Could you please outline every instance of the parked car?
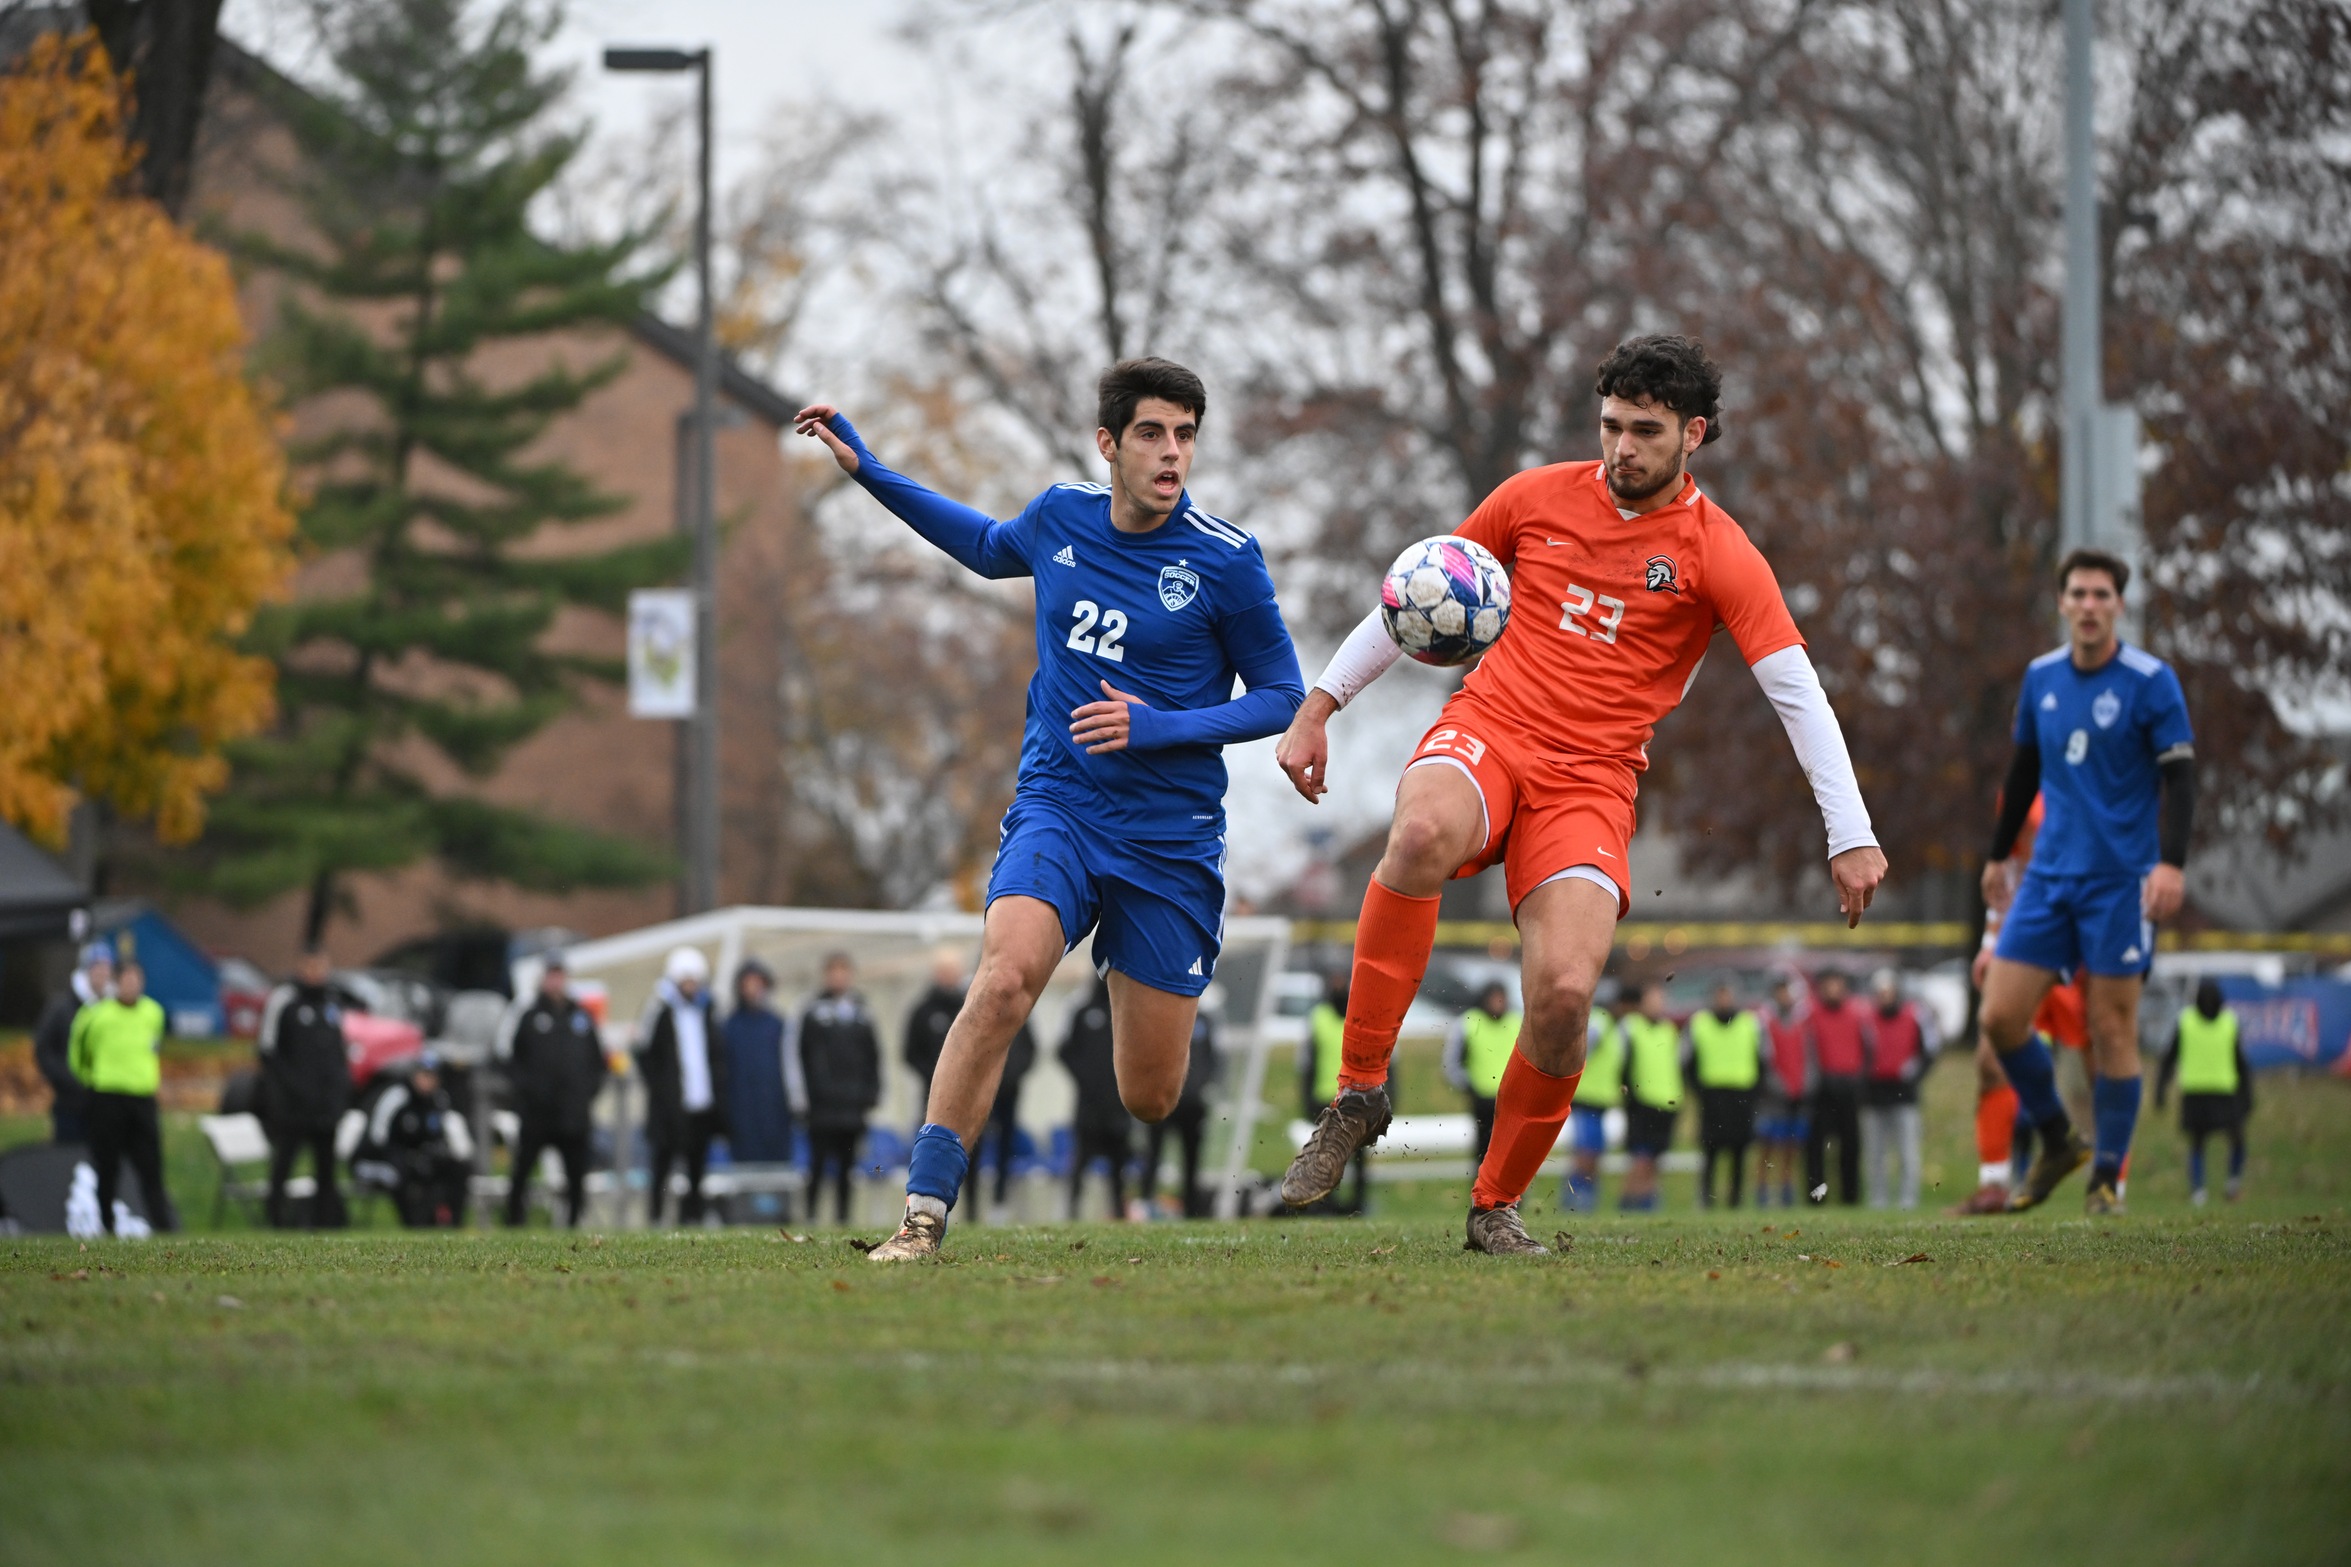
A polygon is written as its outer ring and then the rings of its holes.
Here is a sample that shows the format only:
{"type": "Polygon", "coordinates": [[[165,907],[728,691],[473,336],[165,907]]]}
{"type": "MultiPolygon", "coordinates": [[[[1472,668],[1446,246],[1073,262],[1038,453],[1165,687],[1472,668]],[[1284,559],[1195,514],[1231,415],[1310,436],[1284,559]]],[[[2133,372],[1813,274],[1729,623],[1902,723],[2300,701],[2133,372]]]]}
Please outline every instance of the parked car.
{"type": "Polygon", "coordinates": [[[241,957],[224,956],[217,958],[224,1032],[230,1037],[251,1039],[257,1036],[272,982],[258,966],[241,957]]]}

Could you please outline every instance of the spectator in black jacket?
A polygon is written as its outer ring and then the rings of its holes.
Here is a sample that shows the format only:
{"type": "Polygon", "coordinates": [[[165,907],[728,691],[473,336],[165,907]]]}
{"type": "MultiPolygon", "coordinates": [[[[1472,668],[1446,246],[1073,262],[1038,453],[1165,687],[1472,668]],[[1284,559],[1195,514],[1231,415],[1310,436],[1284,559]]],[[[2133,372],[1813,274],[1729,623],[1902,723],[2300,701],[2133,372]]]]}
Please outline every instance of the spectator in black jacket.
{"type": "Polygon", "coordinates": [[[902,1045],[902,1060],[920,1079],[915,1118],[919,1126],[927,1106],[928,1088],[949,1031],[960,1010],[966,989],[964,965],[960,953],[943,948],[934,958],[930,985],[916,1000],[907,1018],[902,1045]]]}
{"type": "Polygon", "coordinates": [[[68,989],[49,1001],[38,1019],[35,1036],[36,1067],[52,1091],[52,1134],[56,1143],[83,1143],[87,1141],[86,1116],[90,1092],[73,1073],[69,1060],[72,1023],[81,1008],[111,993],[115,955],[107,941],[93,941],[81,950],[78,967],[70,977],[68,989]]]}
{"type": "Polygon", "coordinates": [[[438,1056],[429,1048],[406,1068],[389,1068],[370,1082],[376,1099],[367,1108],[367,1126],[353,1160],[355,1170],[389,1186],[404,1227],[445,1228],[463,1225],[467,1208],[474,1147],[470,1131],[440,1077],[438,1056]]]}
{"type": "Polygon", "coordinates": [[[768,1005],[774,975],[755,958],[741,963],[734,980],[734,1005],[723,1026],[730,1086],[728,1144],[737,1163],[778,1164],[789,1162],[794,1155],[792,1117],[784,1072],[784,1020],[768,1005]]]}
{"type": "Polygon", "coordinates": [[[671,952],[641,1025],[637,1064],[647,1086],[650,1154],[649,1219],[657,1224],[662,1217],[671,1169],[682,1162],[688,1187],[678,1209],[681,1223],[700,1223],[704,1213],[702,1187],[711,1140],[724,1131],[728,1063],[708,992],[709,962],[697,948],[681,947],[671,952]]]}
{"type": "Polygon", "coordinates": [[[1121,1218],[1125,1211],[1125,1169],[1132,1156],[1133,1119],[1123,1104],[1117,1084],[1112,1032],[1112,1011],[1106,981],[1099,978],[1074,1012],[1058,1057],[1073,1079],[1076,1090],[1074,1129],[1075,1153],[1070,1175],[1069,1212],[1073,1220],[1078,1217],[1085,1174],[1096,1157],[1108,1161],[1111,1218],[1121,1218]]]}
{"type": "Polygon", "coordinates": [[[330,986],[327,954],[314,946],[300,956],[293,981],[278,986],[268,998],[257,1040],[261,1072],[257,1109],[272,1149],[266,1210],[273,1227],[292,1227],[296,1218],[286,1199],[286,1187],[300,1153],[309,1151],[316,1190],[309,1209],[310,1222],[317,1227],[341,1227],[349,1222],[337,1179],[336,1132],[351,1099],[350,1067],[341,1000],[330,986]]]}
{"type": "Polygon", "coordinates": [[[878,1035],[863,997],[852,988],[856,967],[847,953],[834,953],[824,960],[822,991],[805,1009],[788,1047],[787,1075],[795,1087],[795,1107],[804,1113],[810,1145],[810,1218],[814,1219],[819,1191],[829,1171],[836,1184],[836,1223],[849,1222],[851,1188],[859,1147],[870,1114],[881,1098],[881,1054],[878,1035]]]}
{"type": "Polygon", "coordinates": [[[529,1186],[544,1151],[552,1147],[563,1164],[569,1226],[577,1229],[584,1214],[593,1103],[609,1071],[592,1015],[571,996],[566,959],[557,951],[546,955],[536,994],[510,1008],[495,1045],[520,1121],[505,1213],[506,1224],[517,1227],[525,1222],[529,1186]]]}
{"type": "Polygon", "coordinates": [[[1198,1179],[1203,1140],[1209,1105],[1208,1093],[1220,1073],[1221,1060],[1217,1044],[1217,1026],[1212,1009],[1205,1004],[1195,1015],[1187,1074],[1175,1108],[1165,1119],[1149,1126],[1148,1149],[1140,1180],[1142,1202],[1153,1203],[1164,1143],[1172,1134],[1178,1142],[1182,1173],[1178,1211],[1186,1218],[1206,1217],[1207,1207],[1198,1179]]]}

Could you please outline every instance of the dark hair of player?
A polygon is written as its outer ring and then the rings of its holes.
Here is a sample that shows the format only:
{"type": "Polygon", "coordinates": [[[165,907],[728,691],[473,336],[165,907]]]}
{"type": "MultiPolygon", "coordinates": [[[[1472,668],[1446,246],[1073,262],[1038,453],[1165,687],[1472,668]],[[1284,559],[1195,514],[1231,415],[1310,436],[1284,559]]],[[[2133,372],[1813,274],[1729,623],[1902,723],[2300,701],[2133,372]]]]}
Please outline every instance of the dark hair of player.
{"type": "Polygon", "coordinates": [[[1719,406],[1722,378],[1720,368],[1708,360],[1701,342],[1679,334],[1652,334],[1624,340],[1596,369],[1596,395],[1659,403],[1684,419],[1703,417],[1708,425],[1701,444],[1711,444],[1721,433],[1719,406]]]}
{"type": "Polygon", "coordinates": [[[1148,398],[1163,399],[1189,411],[1196,421],[1204,421],[1207,399],[1204,385],[1198,376],[1184,367],[1159,357],[1124,360],[1105,370],[1098,383],[1098,421],[1101,428],[1110,431],[1114,442],[1122,438],[1140,402],[1148,398]]]}
{"type": "Polygon", "coordinates": [[[2127,563],[2113,554],[2090,548],[2076,548],[2068,553],[2061,562],[2057,574],[2059,588],[2062,593],[2076,571],[2101,572],[2108,575],[2118,596],[2127,590],[2131,573],[2127,563]]]}

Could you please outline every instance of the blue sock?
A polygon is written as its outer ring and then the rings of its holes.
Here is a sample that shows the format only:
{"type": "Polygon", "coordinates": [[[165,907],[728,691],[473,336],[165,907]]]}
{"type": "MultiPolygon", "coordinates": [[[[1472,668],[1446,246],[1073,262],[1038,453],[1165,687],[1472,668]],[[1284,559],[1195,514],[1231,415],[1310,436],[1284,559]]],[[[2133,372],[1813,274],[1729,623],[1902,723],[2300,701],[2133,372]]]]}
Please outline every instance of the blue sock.
{"type": "Polygon", "coordinates": [[[2206,1184],[2205,1161],[2204,1151],[2201,1146],[2192,1146],[2187,1159],[2191,1191],[2204,1191],[2206,1184]]]}
{"type": "Polygon", "coordinates": [[[2246,1159],[2246,1144],[2240,1140],[2232,1145],[2229,1160],[2229,1179],[2234,1180],[2241,1178],[2246,1159]]]}
{"type": "Polygon", "coordinates": [[[2055,1083],[2053,1059],[2045,1042],[2036,1034],[2018,1048],[2000,1056],[2000,1065],[2019,1098],[2021,1108],[2043,1135],[2062,1139],[2072,1128],[2055,1083]]]}
{"type": "Polygon", "coordinates": [[[2022,1111],[2021,1104],[2012,1126],[2011,1184],[2021,1186],[2030,1167],[2034,1128],[2030,1118],[2022,1111]]]}
{"type": "Polygon", "coordinates": [[[2113,1078],[2098,1076],[2093,1079],[2093,1109],[2095,1125],[2095,1148],[2093,1179],[2116,1180],[2129,1151],[2141,1105],[2142,1083],[2141,1077],[2113,1078]]]}
{"type": "Polygon", "coordinates": [[[908,1194],[934,1197],[952,1211],[969,1167],[969,1156],[957,1134],[949,1128],[936,1124],[925,1124],[919,1130],[914,1140],[909,1161],[908,1194]]]}

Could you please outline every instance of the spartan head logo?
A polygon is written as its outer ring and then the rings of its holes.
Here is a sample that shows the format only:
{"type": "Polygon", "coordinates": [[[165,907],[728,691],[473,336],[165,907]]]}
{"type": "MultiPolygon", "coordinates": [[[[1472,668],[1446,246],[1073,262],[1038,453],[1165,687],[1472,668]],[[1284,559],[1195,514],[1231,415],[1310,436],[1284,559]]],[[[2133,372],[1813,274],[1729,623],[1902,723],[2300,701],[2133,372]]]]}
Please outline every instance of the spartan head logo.
{"type": "Polygon", "coordinates": [[[1648,559],[1646,563],[1646,586],[1649,591],[1679,594],[1676,563],[1669,557],[1661,554],[1648,559]]]}

